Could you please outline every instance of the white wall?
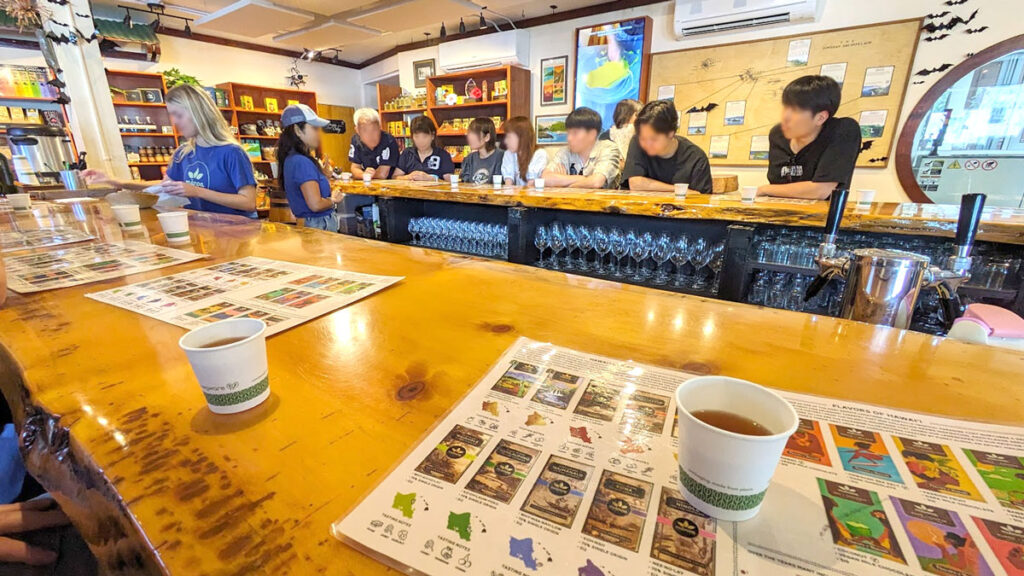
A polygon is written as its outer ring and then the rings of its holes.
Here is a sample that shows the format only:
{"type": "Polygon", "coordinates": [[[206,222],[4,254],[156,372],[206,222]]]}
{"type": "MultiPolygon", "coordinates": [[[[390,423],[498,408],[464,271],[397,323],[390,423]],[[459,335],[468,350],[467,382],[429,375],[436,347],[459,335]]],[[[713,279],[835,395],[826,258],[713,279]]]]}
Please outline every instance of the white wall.
{"type": "MultiPolygon", "coordinates": [[[[107,68],[149,72],[159,72],[176,67],[183,73],[195,76],[205,85],[213,85],[228,81],[275,87],[289,88],[287,78],[293,59],[288,57],[201,42],[170,36],[160,35],[162,54],[158,63],[105,58],[107,68]]],[[[307,83],[301,89],[317,92],[318,103],[358,107],[362,99],[360,91],[360,71],[322,63],[300,62],[298,67],[307,77],[307,83]]]]}
{"type": "MultiPolygon", "coordinates": [[[[654,19],[654,33],[652,39],[652,52],[661,52],[811,32],[912,18],[919,18],[928,13],[950,10],[939,0],[824,0],[824,9],[821,19],[815,23],[715,35],[682,41],[676,40],[672,32],[673,2],[668,2],[531,28],[532,111],[533,115],[568,113],[571,105],[540,107],[539,77],[540,59],[568,54],[571,63],[573,52],[573,31],[577,27],[648,15],[654,19]]],[[[950,37],[940,42],[921,43],[912,70],[948,63],[956,64],[964,60],[968,52],[977,52],[990,45],[1021,33],[1020,22],[1020,0],[983,0],[952,9],[965,15],[978,8],[980,14],[970,27],[989,26],[983,34],[965,35],[962,28],[953,31],[950,37]]],[[[895,162],[891,161],[888,168],[857,168],[852,187],[876,189],[879,201],[902,201],[907,199],[897,180],[895,162]]],[[[372,67],[374,75],[383,76],[388,71],[399,71],[403,88],[412,89],[412,61],[437,57],[437,47],[431,47],[397,55],[362,71],[364,83],[373,77],[365,74],[372,67]]],[[[715,169],[715,173],[737,173],[740,177],[740,186],[764,184],[765,172],[763,168],[720,167],[715,169]]],[[[898,127],[901,131],[906,116],[933,82],[941,76],[928,77],[926,84],[909,86],[898,127]]],[[[572,81],[575,74],[569,73],[568,94],[573,93],[572,81]]]]}

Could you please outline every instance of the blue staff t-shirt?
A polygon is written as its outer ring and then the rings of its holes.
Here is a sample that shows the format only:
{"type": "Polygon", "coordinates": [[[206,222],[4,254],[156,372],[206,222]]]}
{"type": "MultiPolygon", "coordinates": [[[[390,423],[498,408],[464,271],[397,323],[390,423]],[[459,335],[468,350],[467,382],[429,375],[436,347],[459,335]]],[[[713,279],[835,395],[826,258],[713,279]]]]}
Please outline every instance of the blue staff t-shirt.
{"type": "Polygon", "coordinates": [[[319,216],[331,213],[332,207],[317,213],[310,209],[301,190],[303,184],[310,181],[316,181],[319,187],[320,197],[325,198],[331,197],[331,189],[329,181],[312,158],[300,153],[292,153],[284,161],[284,187],[291,211],[298,218],[308,218],[312,216],[319,216]]]}
{"type": "Polygon", "coordinates": [[[453,174],[455,169],[450,154],[442,148],[434,147],[429,155],[421,162],[419,151],[415,147],[405,148],[400,156],[397,166],[403,173],[410,174],[415,171],[421,171],[439,178],[446,174],[453,174]]]}
{"type": "Polygon", "coordinates": [[[389,166],[393,168],[397,166],[399,154],[397,140],[390,134],[381,130],[380,140],[377,146],[371,149],[361,142],[357,133],[352,136],[349,154],[350,162],[360,165],[363,169],[370,168],[377,168],[381,166],[389,166]]]}
{"type": "MultiPolygon", "coordinates": [[[[167,172],[167,177],[175,181],[182,181],[200,187],[227,194],[237,194],[240,189],[247,186],[256,186],[252,164],[246,152],[236,143],[206,147],[196,145],[193,151],[187,154],[177,150],[167,172]]],[[[256,212],[233,209],[216,203],[193,197],[187,207],[194,210],[245,216],[251,218],[257,218],[256,212]]]]}

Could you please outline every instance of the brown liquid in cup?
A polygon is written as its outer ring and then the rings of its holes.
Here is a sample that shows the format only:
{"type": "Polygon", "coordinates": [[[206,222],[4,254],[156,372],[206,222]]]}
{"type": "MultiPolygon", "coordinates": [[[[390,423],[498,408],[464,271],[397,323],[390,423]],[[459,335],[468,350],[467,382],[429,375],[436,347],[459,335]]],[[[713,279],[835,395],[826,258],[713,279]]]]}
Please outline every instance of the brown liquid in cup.
{"type": "Polygon", "coordinates": [[[761,424],[751,419],[731,412],[718,410],[700,410],[691,412],[692,416],[705,423],[716,428],[735,433],[744,435],[757,436],[769,436],[774,434],[773,432],[761,424]]]}
{"type": "Polygon", "coordinates": [[[214,348],[231,344],[241,341],[246,339],[248,337],[230,337],[216,340],[198,347],[201,348],[214,348]]]}

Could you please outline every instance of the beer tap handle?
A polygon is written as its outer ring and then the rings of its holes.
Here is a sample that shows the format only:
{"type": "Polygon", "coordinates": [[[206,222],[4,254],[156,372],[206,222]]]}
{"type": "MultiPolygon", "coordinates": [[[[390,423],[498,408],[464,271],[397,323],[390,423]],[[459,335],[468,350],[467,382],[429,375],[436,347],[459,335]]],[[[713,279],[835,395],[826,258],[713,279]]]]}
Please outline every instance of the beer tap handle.
{"type": "Polygon", "coordinates": [[[832,259],[835,251],[835,241],[846,205],[849,193],[849,189],[837,187],[832,193],[824,230],[825,235],[819,252],[818,261],[821,270],[808,286],[804,296],[804,302],[808,301],[815,297],[830,281],[837,271],[824,259],[832,259]]]}
{"type": "Polygon", "coordinates": [[[980,223],[987,195],[976,193],[962,195],[960,210],[955,240],[958,248],[966,248],[966,254],[957,254],[964,257],[970,255],[980,223]]]}
{"type": "Polygon", "coordinates": [[[826,243],[833,243],[839,228],[846,205],[849,193],[849,189],[837,187],[832,193],[830,199],[830,203],[825,225],[825,231],[826,243]]]}

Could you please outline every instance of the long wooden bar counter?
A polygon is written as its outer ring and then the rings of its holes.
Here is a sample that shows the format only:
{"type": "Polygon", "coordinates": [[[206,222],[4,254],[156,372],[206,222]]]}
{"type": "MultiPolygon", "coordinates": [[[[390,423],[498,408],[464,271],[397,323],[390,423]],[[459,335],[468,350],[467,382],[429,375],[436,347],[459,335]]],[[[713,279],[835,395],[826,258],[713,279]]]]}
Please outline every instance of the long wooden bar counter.
{"type": "MultiPolygon", "coordinates": [[[[473,384],[517,337],[524,336],[588,352],[703,373],[726,374],[784,389],[968,419],[1020,424],[1024,413],[1024,354],[869,325],[641,288],[508,263],[212,214],[191,214],[192,248],[210,259],[109,281],[24,296],[12,295],[0,313],[0,387],[15,413],[28,469],[56,496],[110,574],[385,574],[391,570],[331,538],[328,526],[366,494],[473,384]],[[235,416],[210,414],[178,341],[181,328],[85,298],[84,294],[251,255],[367,273],[405,276],[401,283],[338,311],[268,339],[272,397],[264,405],[235,416]]],[[[110,242],[121,238],[106,204],[96,203],[76,207],[88,226],[110,242]]],[[[152,209],[142,216],[151,242],[165,243],[152,209]]]]}
{"type": "MultiPolygon", "coordinates": [[[[583,190],[567,188],[546,188],[542,190],[508,186],[497,189],[490,185],[461,184],[456,190],[446,183],[425,183],[391,180],[367,184],[356,182],[335,184],[349,194],[496,206],[561,210],[692,220],[715,220],[728,222],[808,227],[823,227],[829,203],[759,197],[755,204],[741,203],[738,194],[716,195],[689,194],[684,201],[677,200],[672,194],[613,190],[583,190]]],[[[864,232],[954,237],[959,206],[901,203],[873,203],[868,208],[853,205],[854,195],[842,223],[843,229],[864,232]]],[[[987,209],[979,230],[978,240],[1011,244],[1024,244],[1024,209],[987,209]]]]}

